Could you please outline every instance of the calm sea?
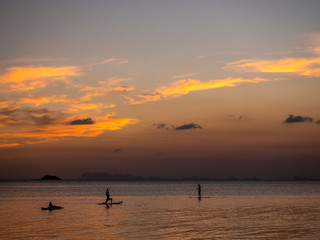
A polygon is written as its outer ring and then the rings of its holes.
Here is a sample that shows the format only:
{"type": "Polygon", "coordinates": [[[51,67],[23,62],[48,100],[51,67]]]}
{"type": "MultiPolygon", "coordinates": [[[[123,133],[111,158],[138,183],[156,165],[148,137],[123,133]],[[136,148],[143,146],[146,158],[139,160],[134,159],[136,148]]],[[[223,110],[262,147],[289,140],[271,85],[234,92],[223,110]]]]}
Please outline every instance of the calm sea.
{"type": "Polygon", "coordinates": [[[0,239],[320,239],[320,182],[201,182],[203,196],[200,201],[197,197],[197,182],[109,182],[57,181],[51,182],[31,181],[21,182],[13,181],[11,182],[0,182],[0,239]],[[121,205],[104,206],[96,204],[105,201],[105,191],[108,187],[113,201],[124,201],[121,205]],[[47,207],[50,200],[56,205],[63,206],[63,210],[43,211],[40,207],[47,207]]]}

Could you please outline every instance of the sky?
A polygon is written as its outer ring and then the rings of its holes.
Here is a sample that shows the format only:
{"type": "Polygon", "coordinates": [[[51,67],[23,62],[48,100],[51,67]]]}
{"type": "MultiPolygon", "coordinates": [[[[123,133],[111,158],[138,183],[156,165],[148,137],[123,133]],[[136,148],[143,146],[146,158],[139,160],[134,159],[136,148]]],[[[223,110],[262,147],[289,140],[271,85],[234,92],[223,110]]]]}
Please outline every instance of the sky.
{"type": "Polygon", "coordinates": [[[77,179],[85,172],[127,173],[133,175],[179,178],[186,176],[198,176],[221,179],[233,176],[238,178],[289,179],[296,175],[320,179],[320,26],[320,1],[271,0],[181,1],[114,0],[110,1],[50,0],[0,0],[0,179],[29,179],[40,178],[46,174],[56,175],[64,179],[77,179]]]}

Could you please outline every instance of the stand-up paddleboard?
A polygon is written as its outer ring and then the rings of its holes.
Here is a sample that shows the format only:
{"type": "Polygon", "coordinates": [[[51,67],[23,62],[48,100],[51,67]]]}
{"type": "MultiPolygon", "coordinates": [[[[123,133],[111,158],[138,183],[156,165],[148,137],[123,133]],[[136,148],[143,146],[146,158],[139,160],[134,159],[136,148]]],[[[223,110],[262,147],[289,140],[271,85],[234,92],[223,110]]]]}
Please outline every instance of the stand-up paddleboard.
{"type": "Polygon", "coordinates": [[[109,205],[122,204],[123,202],[124,201],[121,201],[117,202],[111,202],[105,203],[107,202],[97,203],[100,205],[106,205],[109,204],[107,205],[111,204],[109,205]]]}
{"type": "Polygon", "coordinates": [[[59,206],[54,206],[50,207],[41,207],[42,210],[47,210],[51,211],[52,210],[56,210],[63,209],[63,207],[59,206]]]}

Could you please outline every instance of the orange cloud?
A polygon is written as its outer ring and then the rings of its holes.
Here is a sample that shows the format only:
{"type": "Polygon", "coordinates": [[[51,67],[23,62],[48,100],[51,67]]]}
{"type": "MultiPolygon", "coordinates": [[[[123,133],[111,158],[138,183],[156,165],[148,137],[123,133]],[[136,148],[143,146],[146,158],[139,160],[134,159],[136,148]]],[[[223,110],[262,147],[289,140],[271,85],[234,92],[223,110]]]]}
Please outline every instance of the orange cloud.
{"type": "MultiPolygon", "coordinates": [[[[30,95],[27,97],[19,98],[19,102],[27,104],[32,104],[35,106],[40,106],[41,104],[54,103],[59,103],[70,104],[80,109],[83,109],[101,108],[101,107],[106,108],[112,108],[116,106],[112,104],[105,105],[107,104],[97,103],[82,103],[90,100],[94,97],[105,95],[101,93],[96,92],[98,93],[88,93],[83,96],[74,98],[68,98],[67,94],[59,95],[55,95],[47,97],[41,97],[30,95]]],[[[1,106],[1,101],[0,104],[1,106]]]]}
{"type": "Polygon", "coordinates": [[[113,58],[109,58],[111,59],[107,59],[101,62],[104,64],[105,63],[112,63],[112,62],[117,64],[121,64],[128,63],[128,60],[113,58]]]}
{"type": "Polygon", "coordinates": [[[119,61],[119,59],[113,58],[109,58],[111,59],[107,59],[103,61],[101,62],[103,63],[109,63],[119,61]]]}
{"type": "Polygon", "coordinates": [[[108,105],[100,103],[76,103],[78,104],[73,104],[67,109],[70,111],[77,111],[82,110],[80,111],[92,110],[99,109],[114,108],[115,106],[114,104],[110,104],[108,105]]]}
{"type": "Polygon", "coordinates": [[[117,92],[127,92],[132,91],[136,88],[133,87],[121,86],[117,87],[112,88],[112,91],[117,92]]]}
{"type": "Polygon", "coordinates": [[[57,122],[56,124],[47,126],[45,127],[18,133],[11,134],[14,136],[17,137],[24,137],[28,138],[30,137],[41,138],[60,137],[58,138],[65,137],[95,137],[101,134],[105,131],[110,130],[117,130],[129,124],[135,124],[139,121],[136,119],[118,118],[112,117],[114,116],[110,114],[105,116],[97,118],[95,124],[81,125],[68,125],[69,122],[71,122],[71,117],[67,122],[66,120],[57,122]]]}
{"type": "Polygon", "coordinates": [[[90,100],[92,96],[91,94],[87,94],[81,97],[75,98],[67,98],[69,97],[65,94],[57,96],[55,95],[47,97],[41,97],[30,95],[28,97],[24,97],[19,99],[20,101],[26,103],[30,103],[36,106],[47,103],[62,103],[60,102],[67,103],[78,103],[90,100]]]}
{"type": "Polygon", "coordinates": [[[131,104],[139,104],[152,101],[156,101],[167,98],[173,97],[177,97],[188,94],[193,91],[197,91],[217,88],[226,87],[230,87],[245,83],[257,83],[263,81],[267,81],[266,79],[258,78],[251,79],[235,78],[225,78],[227,79],[214,80],[203,82],[196,79],[180,80],[173,83],[168,86],[164,86],[157,88],[154,92],[150,93],[136,95],[136,97],[141,98],[138,100],[133,99],[135,98],[126,97],[131,104]]]}
{"type": "Polygon", "coordinates": [[[284,58],[286,59],[274,60],[247,60],[247,59],[234,62],[227,64],[227,68],[231,68],[242,71],[249,72],[258,72],[281,73],[292,73],[301,75],[306,76],[313,76],[320,77],[320,58],[284,58]]]}
{"type": "Polygon", "coordinates": [[[6,148],[18,146],[21,144],[17,143],[0,143],[0,148],[6,148]]]}
{"type": "Polygon", "coordinates": [[[0,99],[0,108],[5,108],[10,106],[10,105],[9,101],[5,100],[3,100],[1,101],[0,99]]]}
{"type": "Polygon", "coordinates": [[[123,82],[131,81],[131,78],[118,78],[112,77],[110,78],[109,78],[104,81],[99,81],[98,86],[90,86],[82,84],[75,84],[71,85],[75,88],[79,88],[81,92],[86,92],[85,96],[81,97],[82,101],[87,101],[95,97],[104,96],[111,92],[127,92],[131,91],[135,89],[134,87],[124,85],[123,82]]]}
{"type": "Polygon", "coordinates": [[[112,77],[108,78],[108,79],[104,81],[100,81],[99,84],[103,86],[109,87],[113,87],[118,84],[124,82],[130,81],[133,79],[129,78],[121,78],[112,77]]]}
{"type": "Polygon", "coordinates": [[[25,97],[18,99],[21,101],[25,103],[30,103],[36,106],[38,106],[42,104],[48,103],[53,101],[53,97],[42,97],[32,96],[28,96],[30,97],[25,97]]]}
{"type": "Polygon", "coordinates": [[[309,51],[310,51],[316,54],[320,54],[320,33],[313,33],[309,35],[310,41],[312,45],[313,46],[309,47],[309,51]]]}
{"type": "Polygon", "coordinates": [[[172,80],[178,79],[182,79],[192,77],[198,74],[190,72],[188,73],[179,75],[175,75],[170,78],[172,80]]]}
{"type": "Polygon", "coordinates": [[[47,85],[47,81],[54,79],[63,80],[67,77],[80,75],[79,68],[75,66],[53,67],[36,67],[30,66],[28,67],[13,67],[6,69],[6,73],[0,76],[0,84],[2,85],[9,86],[10,89],[16,91],[27,91],[35,89],[44,87],[47,85]]]}
{"type": "MultiPolygon", "coordinates": [[[[94,137],[106,131],[116,130],[124,127],[129,124],[136,124],[139,120],[128,118],[118,118],[113,115],[105,115],[105,109],[114,108],[115,104],[108,104],[104,98],[108,93],[115,92],[125,93],[133,90],[135,88],[124,85],[124,82],[131,80],[130,78],[110,78],[100,82],[96,86],[75,83],[69,79],[71,77],[80,75],[85,70],[83,66],[45,67],[29,66],[5,68],[0,77],[0,91],[5,92],[6,99],[0,99],[0,147],[10,147],[17,146],[21,144],[33,144],[53,141],[68,137],[94,137]],[[27,91],[45,87],[53,81],[62,81],[66,84],[60,86],[61,94],[57,95],[46,95],[48,89],[44,92],[39,91],[26,94],[27,91]],[[94,124],[74,125],[68,123],[81,115],[88,117],[94,117],[94,124]]],[[[123,59],[108,59],[103,62],[108,63],[122,64],[128,61],[123,59]]],[[[29,59],[18,59],[21,63],[29,59]]]]}
{"type": "Polygon", "coordinates": [[[315,46],[312,48],[312,52],[317,53],[315,54],[320,54],[320,46],[315,46]]]}
{"type": "MultiPolygon", "coordinates": [[[[91,69],[96,66],[100,66],[99,65],[112,63],[116,64],[120,65],[118,64],[123,64],[128,63],[128,60],[124,59],[113,58],[109,58],[109,59],[102,60],[89,63],[85,65],[82,65],[82,68],[86,68],[91,69]]],[[[94,59],[96,59],[95,57],[94,59]]]]}
{"type": "MultiPolygon", "coordinates": [[[[9,128],[4,129],[0,135],[1,138],[10,139],[14,139],[19,138],[21,141],[21,143],[27,143],[31,144],[43,142],[47,142],[57,140],[62,138],[71,137],[95,137],[101,134],[106,131],[111,131],[120,129],[127,125],[139,123],[137,119],[123,118],[117,118],[112,114],[108,114],[108,115],[97,117],[94,124],[71,125],[70,122],[76,118],[75,116],[64,119],[59,119],[55,121],[51,124],[36,126],[32,125],[28,126],[24,126],[21,128],[16,128],[9,130],[9,128]]],[[[0,143],[0,147],[10,147],[19,145],[19,143],[14,144],[15,143],[0,143]]]]}
{"type": "Polygon", "coordinates": [[[7,73],[4,75],[0,77],[1,82],[20,82],[38,79],[47,78],[54,78],[59,79],[63,78],[67,76],[72,76],[79,75],[78,71],[80,70],[77,67],[73,66],[69,66],[65,67],[14,67],[7,69],[7,73]]]}
{"type": "Polygon", "coordinates": [[[8,125],[16,123],[16,120],[12,118],[6,117],[1,117],[0,115],[0,126],[8,125]]]}

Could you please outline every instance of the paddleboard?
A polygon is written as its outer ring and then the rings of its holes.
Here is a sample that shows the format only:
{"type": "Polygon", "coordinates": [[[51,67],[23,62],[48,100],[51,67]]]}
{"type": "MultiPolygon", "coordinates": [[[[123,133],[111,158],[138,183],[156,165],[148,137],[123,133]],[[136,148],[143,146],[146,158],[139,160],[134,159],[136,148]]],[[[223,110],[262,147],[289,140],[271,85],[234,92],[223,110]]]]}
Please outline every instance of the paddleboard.
{"type": "Polygon", "coordinates": [[[56,210],[63,209],[63,207],[59,206],[55,206],[51,207],[41,207],[42,210],[47,210],[51,211],[52,210],[56,210]]]}

